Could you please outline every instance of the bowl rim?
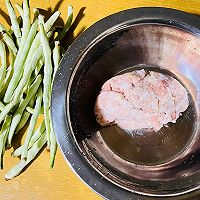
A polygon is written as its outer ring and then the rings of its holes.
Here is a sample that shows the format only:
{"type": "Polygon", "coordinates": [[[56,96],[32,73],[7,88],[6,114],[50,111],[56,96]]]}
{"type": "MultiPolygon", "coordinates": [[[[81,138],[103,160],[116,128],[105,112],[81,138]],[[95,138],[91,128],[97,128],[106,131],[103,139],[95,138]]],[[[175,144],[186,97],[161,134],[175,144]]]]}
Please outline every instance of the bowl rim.
{"type": "MultiPolygon", "coordinates": [[[[63,156],[71,168],[79,177],[84,182],[94,191],[104,198],[109,199],[153,199],[149,196],[142,196],[139,194],[131,192],[120,187],[104,178],[91,166],[87,162],[76,146],[75,142],[70,133],[70,127],[67,121],[66,106],[65,108],[66,96],[69,82],[74,69],[81,55],[90,44],[94,40],[101,34],[112,27],[122,24],[121,25],[128,21],[132,21],[133,24],[148,23],[158,23],[172,26],[183,29],[200,37],[200,21],[199,17],[185,12],[168,8],[156,7],[143,7],[141,8],[137,8],[125,10],[111,15],[102,19],[91,26],[78,37],[75,40],[65,53],[56,74],[53,85],[51,109],[52,124],[55,131],[58,144],[63,156]]],[[[191,192],[199,188],[194,188],[178,195],[186,194],[186,197],[191,192]]],[[[175,196],[173,196],[174,200],[175,196]]]]}

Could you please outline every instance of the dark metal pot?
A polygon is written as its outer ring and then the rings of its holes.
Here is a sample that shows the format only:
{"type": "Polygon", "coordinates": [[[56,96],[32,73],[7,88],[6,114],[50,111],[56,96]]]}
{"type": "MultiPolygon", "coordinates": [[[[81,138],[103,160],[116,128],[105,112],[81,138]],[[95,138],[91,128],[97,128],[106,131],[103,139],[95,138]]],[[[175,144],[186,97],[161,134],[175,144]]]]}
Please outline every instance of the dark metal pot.
{"type": "Polygon", "coordinates": [[[200,186],[200,145],[199,136],[200,78],[200,17],[176,10],[163,8],[139,8],[123,11],[105,18],[96,23],[79,36],[68,49],[62,60],[54,81],[52,99],[52,113],[53,125],[61,151],[71,167],[90,187],[105,198],[114,200],[168,198],[177,199],[198,198],[198,190],[200,186]],[[157,132],[151,131],[145,131],[129,134],[115,126],[111,127],[101,127],[97,124],[93,110],[96,98],[104,82],[117,74],[138,69],[143,68],[167,73],[176,78],[184,85],[188,92],[190,103],[189,107],[178,120],[175,124],[170,124],[157,132]]]}

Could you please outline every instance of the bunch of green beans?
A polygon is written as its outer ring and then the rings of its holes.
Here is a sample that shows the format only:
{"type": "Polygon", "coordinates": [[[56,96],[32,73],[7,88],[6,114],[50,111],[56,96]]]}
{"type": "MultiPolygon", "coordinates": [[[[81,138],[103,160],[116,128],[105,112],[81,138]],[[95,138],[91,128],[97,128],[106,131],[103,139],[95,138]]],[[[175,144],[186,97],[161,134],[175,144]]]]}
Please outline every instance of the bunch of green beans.
{"type": "Polygon", "coordinates": [[[50,110],[52,87],[52,83],[61,58],[60,47],[60,41],[69,29],[72,23],[73,17],[73,10],[71,6],[68,7],[68,16],[65,25],[58,33],[53,26],[60,14],[57,10],[45,23],[44,17],[40,14],[38,9],[33,9],[34,15],[33,21],[30,14],[29,0],[23,0],[22,5],[16,3],[17,14],[10,0],[4,0],[10,17],[11,25],[9,31],[0,23],[0,31],[1,36],[0,45],[0,93],[0,168],[3,169],[3,158],[6,148],[10,148],[15,135],[24,127],[28,124],[24,143],[16,149],[12,154],[13,157],[21,157],[20,162],[9,171],[5,176],[6,181],[20,174],[23,169],[33,160],[45,144],[50,151],[50,168],[53,168],[57,147],[56,140],[52,125],[50,114],[50,110]],[[42,114],[44,114],[44,119],[40,126],[36,129],[36,125],[38,118],[42,114]]]}

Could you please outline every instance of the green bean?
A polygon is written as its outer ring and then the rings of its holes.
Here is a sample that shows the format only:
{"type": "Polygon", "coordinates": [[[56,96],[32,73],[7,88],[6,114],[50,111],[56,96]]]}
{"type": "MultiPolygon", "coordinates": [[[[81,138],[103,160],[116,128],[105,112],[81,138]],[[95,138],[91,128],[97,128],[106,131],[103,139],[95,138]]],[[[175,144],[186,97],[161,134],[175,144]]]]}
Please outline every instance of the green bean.
{"type": "Polygon", "coordinates": [[[14,167],[5,175],[5,179],[7,180],[11,179],[20,174],[20,173],[25,167],[26,166],[35,158],[38,153],[42,148],[45,145],[46,141],[46,136],[45,131],[41,136],[33,145],[28,151],[27,160],[25,161],[20,161],[20,163],[19,163],[14,167]]]}
{"type": "MultiPolygon", "coordinates": [[[[54,131],[52,125],[51,118],[49,115],[50,121],[51,130],[50,135],[50,168],[53,168],[54,164],[55,158],[57,147],[56,139],[54,131]]],[[[50,116],[50,113],[49,114],[50,116]]]]}
{"type": "Polygon", "coordinates": [[[24,147],[21,158],[22,160],[26,160],[27,158],[29,143],[34,132],[34,129],[39,115],[41,110],[42,96],[42,87],[40,87],[37,94],[36,104],[35,105],[34,112],[31,118],[29,126],[27,132],[26,138],[24,143],[24,147]]]}
{"type": "Polygon", "coordinates": [[[60,61],[60,55],[61,57],[60,52],[60,42],[59,41],[55,41],[55,46],[53,52],[53,57],[54,69],[53,80],[55,76],[55,75],[59,65],[60,61]]]}
{"type": "Polygon", "coordinates": [[[3,99],[5,93],[7,89],[7,87],[9,83],[13,73],[13,69],[10,65],[7,69],[6,73],[6,77],[5,78],[3,87],[0,91],[0,99],[3,99]]]}
{"type": "MultiPolygon", "coordinates": [[[[58,18],[60,14],[60,12],[56,11],[46,22],[44,25],[45,32],[48,32],[51,28],[55,22],[58,18]]],[[[39,37],[38,40],[40,39],[40,36],[37,37],[39,37]]]]}
{"type": "MultiPolygon", "coordinates": [[[[19,26],[20,28],[22,24],[22,17],[20,16],[18,16],[17,19],[19,26]]],[[[12,26],[11,27],[8,31],[9,35],[11,35],[11,37],[14,33],[12,26]]],[[[18,43],[17,46],[18,47],[19,47],[18,43]]],[[[21,32],[21,27],[20,30],[21,32]]]]}
{"type": "Polygon", "coordinates": [[[6,142],[9,130],[9,128],[11,120],[11,116],[8,115],[5,119],[5,120],[2,126],[0,134],[0,168],[3,169],[3,154],[4,156],[6,142]]]}
{"type": "Polygon", "coordinates": [[[28,106],[27,105],[26,110],[31,114],[35,113],[34,112],[34,109],[28,106]]]}
{"type": "Polygon", "coordinates": [[[14,32],[17,42],[18,46],[20,45],[21,36],[21,32],[18,22],[15,11],[14,10],[10,1],[11,0],[6,0],[6,5],[10,18],[12,26],[12,28],[14,32]]]}
{"type": "MultiPolygon", "coordinates": [[[[45,124],[43,120],[42,122],[35,132],[31,138],[29,145],[28,149],[29,148],[30,149],[37,140],[38,140],[45,130],[45,124]]],[[[17,157],[21,155],[23,151],[24,145],[23,145],[19,147],[13,152],[12,151],[12,156],[15,157],[17,157]]]]}
{"type": "Polygon", "coordinates": [[[12,77],[14,69],[14,66],[15,56],[12,50],[9,48],[9,62],[10,66],[8,67],[6,71],[6,75],[4,83],[4,86],[1,92],[1,95],[3,91],[3,97],[7,89],[9,83],[12,77]]]}
{"type": "Polygon", "coordinates": [[[31,26],[30,15],[29,0],[23,0],[23,5],[22,3],[23,11],[23,15],[22,19],[23,19],[22,36],[21,41],[21,45],[24,45],[26,42],[30,29],[31,26]]]}
{"type": "Polygon", "coordinates": [[[42,55],[41,57],[38,61],[36,65],[35,71],[33,72],[35,72],[35,76],[37,76],[39,73],[44,63],[44,59],[42,55]]]}
{"type": "MultiPolygon", "coordinates": [[[[35,93],[36,93],[42,80],[42,76],[40,75],[39,75],[34,82],[30,87],[26,96],[25,99],[22,100],[13,116],[9,133],[8,138],[8,147],[10,147],[12,140],[12,138],[16,129],[16,128],[19,123],[23,113],[26,107],[35,93]]],[[[9,103],[11,103],[16,100],[14,98],[14,100],[9,103]]],[[[0,115],[1,117],[1,112],[0,115]]]]}
{"type": "MultiPolygon", "coordinates": [[[[24,111],[22,115],[21,119],[18,125],[17,126],[15,133],[16,134],[24,127],[30,116],[30,113],[25,110],[24,111]]],[[[30,101],[28,105],[28,106],[33,107],[33,106],[35,102],[35,96],[33,96],[30,101]]]]}
{"type": "Polygon", "coordinates": [[[2,24],[0,24],[0,32],[2,33],[3,39],[9,48],[13,51],[14,55],[18,54],[17,53],[17,49],[13,40],[9,33],[8,33],[2,24]]]}
{"type": "Polygon", "coordinates": [[[63,37],[64,37],[66,33],[69,29],[72,23],[73,17],[73,7],[72,6],[68,6],[68,18],[66,23],[63,29],[57,36],[55,39],[55,40],[60,41],[61,41],[63,37]]]}
{"type": "Polygon", "coordinates": [[[0,99],[2,100],[4,96],[7,89],[9,83],[13,74],[14,68],[13,70],[14,65],[15,55],[14,55],[12,50],[9,48],[9,59],[10,65],[6,70],[6,76],[4,82],[3,87],[0,91],[0,99]]]}
{"type": "Polygon", "coordinates": [[[0,103],[0,111],[3,111],[5,107],[3,103],[1,101],[0,103]]]}
{"type": "Polygon", "coordinates": [[[0,99],[2,100],[4,96],[7,89],[9,83],[13,74],[14,68],[13,70],[14,65],[13,67],[14,64],[15,56],[10,48],[9,49],[9,59],[10,65],[11,66],[7,67],[6,71],[6,75],[3,83],[3,86],[0,90],[0,99]]]}
{"type": "Polygon", "coordinates": [[[9,52],[9,63],[12,68],[14,67],[14,63],[16,56],[13,52],[12,49],[8,48],[9,52]]]}
{"type": "MultiPolygon", "coordinates": [[[[2,66],[4,66],[6,69],[7,65],[6,56],[6,51],[4,41],[3,43],[0,39],[0,54],[2,66]]],[[[1,80],[2,82],[2,79],[1,80]]]]}
{"type": "Polygon", "coordinates": [[[44,106],[42,106],[41,109],[41,114],[45,113],[44,112],[44,106]]]}
{"type": "MultiPolygon", "coordinates": [[[[45,58],[44,67],[44,78],[43,82],[44,88],[43,98],[44,106],[44,117],[47,135],[47,147],[50,148],[50,168],[52,168],[54,164],[55,156],[57,147],[55,135],[51,124],[50,111],[51,86],[52,80],[51,81],[52,71],[52,63],[50,57],[51,59],[51,51],[49,43],[47,37],[45,36],[44,25],[43,19],[42,16],[39,16],[39,28],[41,35],[41,43],[43,48],[44,60],[45,58]]],[[[57,59],[59,58],[54,55],[55,59],[55,65],[57,65],[57,59]]],[[[58,46],[58,43],[55,44],[58,46]]]]}
{"type": "Polygon", "coordinates": [[[6,67],[2,66],[0,68],[0,92],[3,88],[4,81],[6,74],[6,67]]]}
{"type": "Polygon", "coordinates": [[[26,59],[32,42],[36,34],[37,28],[37,20],[36,20],[31,27],[27,40],[25,45],[22,44],[19,49],[19,51],[16,58],[14,65],[14,72],[9,84],[6,92],[4,98],[4,102],[7,103],[12,99],[12,96],[15,89],[18,83],[20,78],[23,71],[24,64],[26,59]]]}
{"type": "Polygon", "coordinates": [[[40,14],[38,9],[36,8],[33,9],[34,17],[33,22],[37,19],[38,19],[39,14],[40,14]]]}
{"type": "MultiPolygon", "coordinates": [[[[37,97],[33,95],[29,102],[28,106],[31,107],[33,107],[35,103],[36,98],[37,97]]],[[[29,89],[32,84],[32,82],[28,87],[27,91],[26,90],[26,94],[29,89]]]]}
{"type": "Polygon", "coordinates": [[[45,132],[45,124],[44,119],[33,135],[31,139],[29,144],[29,148],[33,146],[33,145],[39,138],[42,134],[43,133],[45,132]]]}
{"type": "Polygon", "coordinates": [[[45,34],[44,25],[44,20],[42,16],[41,15],[38,17],[39,21],[39,27],[41,42],[43,50],[44,58],[45,62],[44,63],[44,77],[43,82],[44,88],[43,95],[44,113],[44,117],[46,129],[47,137],[47,146],[49,149],[50,145],[50,130],[51,132],[50,123],[49,115],[50,101],[51,84],[52,80],[52,70],[51,53],[51,49],[47,38],[45,34]]]}
{"type": "Polygon", "coordinates": [[[2,90],[4,82],[4,80],[6,76],[6,69],[7,65],[6,58],[6,52],[5,45],[0,39],[0,54],[2,66],[0,68],[0,91],[2,90]]]}
{"type": "MultiPolygon", "coordinates": [[[[53,168],[55,158],[57,147],[56,139],[52,124],[51,118],[49,115],[51,129],[50,136],[50,168],[53,168]]],[[[53,51],[53,55],[54,71],[53,78],[54,78],[58,67],[60,62],[60,43],[57,41],[55,41],[55,46],[53,51]]],[[[51,91],[52,93],[52,89],[51,87],[51,91]]]]}
{"type": "MultiPolygon", "coordinates": [[[[5,33],[3,32],[7,33],[7,34],[11,39],[13,43],[13,39],[12,36],[6,28],[1,24],[0,25],[0,32],[1,32],[5,33]]],[[[11,30],[10,28],[9,30],[11,30]]]]}
{"type": "Polygon", "coordinates": [[[15,6],[17,9],[19,13],[23,20],[24,13],[23,15],[23,10],[21,6],[22,5],[16,4],[15,5],[15,6]]]}
{"type": "Polygon", "coordinates": [[[7,31],[8,35],[11,35],[12,37],[13,32],[12,27],[7,31]]]}
{"type": "Polygon", "coordinates": [[[24,111],[22,115],[21,119],[18,125],[17,126],[15,133],[16,134],[25,126],[30,116],[30,113],[26,111],[24,111]]]}
{"type": "MultiPolygon", "coordinates": [[[[36,65],[35,71],[35,75],[36,77],[39,73],[44,63],[44,58],[42,55],[41,57],[38,61],[36,65]]],[[[47,38],[49,39],[53,34],[54,33],[54,29],[51,29],[47,34],[47,38]]]]}

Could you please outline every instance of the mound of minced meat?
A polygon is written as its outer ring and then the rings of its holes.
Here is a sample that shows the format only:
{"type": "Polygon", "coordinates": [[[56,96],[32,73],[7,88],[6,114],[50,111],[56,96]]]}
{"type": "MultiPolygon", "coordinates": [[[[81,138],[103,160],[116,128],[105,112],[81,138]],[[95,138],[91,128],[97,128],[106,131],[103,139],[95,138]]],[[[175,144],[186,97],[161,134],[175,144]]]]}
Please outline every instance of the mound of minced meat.
{"type": "Polygon", "coordinates": [[[94,110],[96,117],[97,122],[102,126],[106,126],[116,124],[121,128],[130,131],[138,129],[148,128],[152,128],[157,131],[161,129],[165,125],[170,122],[175,123],[181,114],[183,112],[188,108],[189,104],[188,96],[187,92],[183,86],[173,77],[156,72],[153,71],[147,72],[144,70],[138,70],[132,72],[121,75],[116,76],[112,78],[105,82],[100,93],[97,98],[94,110]]]}

